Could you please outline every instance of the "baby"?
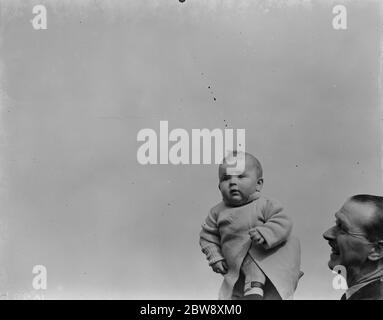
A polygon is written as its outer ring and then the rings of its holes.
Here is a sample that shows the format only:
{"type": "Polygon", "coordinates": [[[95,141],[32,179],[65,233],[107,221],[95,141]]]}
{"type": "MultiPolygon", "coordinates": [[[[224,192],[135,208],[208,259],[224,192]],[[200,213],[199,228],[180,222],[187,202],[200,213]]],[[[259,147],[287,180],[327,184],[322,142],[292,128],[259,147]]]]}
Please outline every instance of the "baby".
{"type": "Polygon", "coordinates": [[[200,233],[200,243],[202,250],[213,270],[224,275],[224,280],[220,290],[219,299],[246,299],[250,300],[271,299],[291,299],[296,288],[300,275],[300,245],[298,240],[291,236],[292,222],[283,212],[283,208],[274,200],[263,197],[260,193],[263,186],[263,176],[261,164],[254,156],[248,153],[240,154],[235,151],[225,159],[219,168],[219,189],[224,200],[211,209],[200,233]],[[232,163],[241,159],[245,162],[242,171],[232,169],[232,163]]]}

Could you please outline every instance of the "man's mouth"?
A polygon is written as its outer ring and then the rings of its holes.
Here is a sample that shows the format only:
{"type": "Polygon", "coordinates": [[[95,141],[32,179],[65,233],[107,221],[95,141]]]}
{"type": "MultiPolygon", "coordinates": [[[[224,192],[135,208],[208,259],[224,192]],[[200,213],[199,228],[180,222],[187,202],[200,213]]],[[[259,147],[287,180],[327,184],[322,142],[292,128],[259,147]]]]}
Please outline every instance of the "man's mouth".
{"type": "Polygon", "coordinates": [[[331,248],[331,253],[335,255],[339,255],[340,254],[339,250],[335,244],[329,243],[329,244],[331,248]]]}

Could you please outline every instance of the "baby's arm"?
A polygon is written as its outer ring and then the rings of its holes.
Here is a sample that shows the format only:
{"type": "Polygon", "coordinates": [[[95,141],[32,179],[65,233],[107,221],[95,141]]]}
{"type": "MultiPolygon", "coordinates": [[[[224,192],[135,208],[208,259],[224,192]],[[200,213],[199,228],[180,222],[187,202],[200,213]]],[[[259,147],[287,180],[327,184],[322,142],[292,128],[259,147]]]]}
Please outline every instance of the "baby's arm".
{"type": "Polygon", "coordinates": [[[202,225],[202,229],[200,233],[200,237],[199,242],[203,253],[205,254],[210,266],[212,266],[219,261],[225,260],[221,251],[220,236],[217,224],[217,214],[215,211],[211,210],[208,216],[205,221],[202,225]]]}
{"type": "Polygon", "coordinates": [[[264,220],[264,224],[253,228],[257,231],[254,233],[259,233],[264,240],[262,244],[266,249],[272,248],[286,241],[291,232],[292,228],[292,222],[290,218],[283,212],[283,208],[280,204],[273,200],[268,199],[265,204],[261,209],[260,207],[264,220]]]}

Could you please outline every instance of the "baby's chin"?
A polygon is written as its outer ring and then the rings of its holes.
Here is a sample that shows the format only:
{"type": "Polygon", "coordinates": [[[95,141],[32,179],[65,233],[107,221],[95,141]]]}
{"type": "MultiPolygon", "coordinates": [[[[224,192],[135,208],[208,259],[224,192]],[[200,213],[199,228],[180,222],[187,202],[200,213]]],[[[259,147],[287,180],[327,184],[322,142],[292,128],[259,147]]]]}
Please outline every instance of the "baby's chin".
{"type": "Polygon", "coordinates": [[[225,198],[225,203],[231,206],[240,206],[246,203],[246,200],[240,195],[236,195],[232,196],[228,197],[230,198],[225,198]]]}

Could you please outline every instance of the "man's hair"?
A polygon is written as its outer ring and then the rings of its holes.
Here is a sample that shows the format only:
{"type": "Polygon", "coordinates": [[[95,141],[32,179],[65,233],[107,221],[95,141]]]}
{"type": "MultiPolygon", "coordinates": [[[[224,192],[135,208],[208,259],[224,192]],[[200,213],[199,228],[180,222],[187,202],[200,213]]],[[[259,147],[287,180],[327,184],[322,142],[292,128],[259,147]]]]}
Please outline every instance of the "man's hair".
{"type": "Polygon", "coordinates": [[[367,237],[370,241],[374,241],[383,240],[383,197],[379,196],[365,194],[355,195],[350,198],[352,201],[364,204],[372,204],[375,208],[374,216],[373,220],[365,224],[363,228],[365,232],[367,237]]]}
{"type": "MultiPolygon", "coordinates": [[[[256,157],[251,154],[247,152],[244,152],[246,158],[245,159],[246,162],[249,158],[256,170],[257,176],[257,178],[263,178],[263,171],[262,166],[260,162],[256,157]]],[[[226,163],[225,162],[228,157],[238,157],[236,156],[240,153],[244,154],[240,151],[234,150],[228,154],[223,160],[223,163],[226,163]]]]}

